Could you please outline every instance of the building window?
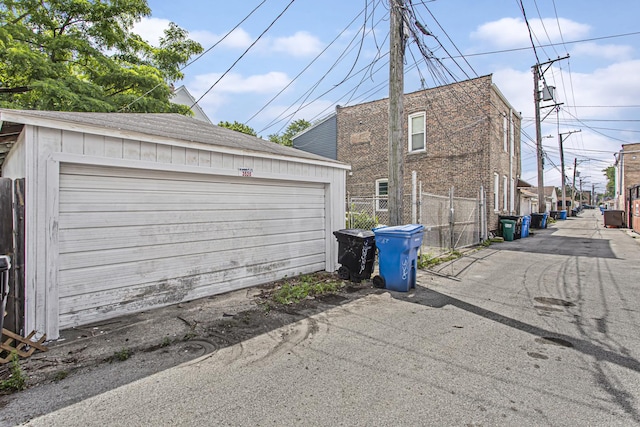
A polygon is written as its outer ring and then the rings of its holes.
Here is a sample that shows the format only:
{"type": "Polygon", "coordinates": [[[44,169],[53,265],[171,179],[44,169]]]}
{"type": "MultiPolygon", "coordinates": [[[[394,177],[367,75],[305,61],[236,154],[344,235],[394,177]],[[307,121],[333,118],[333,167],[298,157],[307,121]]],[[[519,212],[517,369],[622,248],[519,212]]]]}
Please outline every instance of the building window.
{"type": "Polygon", "coordinates": [[[494,211],[499,211],[499,177],[497,173],[494,173],[494,211]]]}
{"type": "Polygon", "coordinates": [[[512,177],[510,184],[510,197],[509,199],[510,205],[509,211],[513,214],[515,210],[515,181],[512,177]]]}
{"type": "Polygon", "coordinates": [[[424,112],[410,115],[408,124],[409,130],[409,152],[418,151],[426,151],[426,145],[425,120],[426,116],[424,112]]]}
{"type": "Polygon", "coordinates": [[[508,189],[507,184],[508,186],[508,181],[507,176],[503,176],[503,210],[505,210],[506,211],[508,207],[507,205],[508,189]]]}
{"type": "Polygon", "coordinates": [[[510,156],[513,157],[514,155],[515,148],[514,139],[514,131],[515,133],[513,117],[514,116],[510,115],[509,120],[509,136],[510,152],[510,156]]]}
{"type": "Polygon", "coordinates": [[[504,152],[508,152],[508,148],[509,130],[509,123],[508,118],[506,114],[503,114],[503,148],[504,152]]]}
{"type": "Polygon", "coordinates": [[[376,181],[376,210],[381,211],[387,211],[388,207],[388,179],[380,179],[376,181]]]}

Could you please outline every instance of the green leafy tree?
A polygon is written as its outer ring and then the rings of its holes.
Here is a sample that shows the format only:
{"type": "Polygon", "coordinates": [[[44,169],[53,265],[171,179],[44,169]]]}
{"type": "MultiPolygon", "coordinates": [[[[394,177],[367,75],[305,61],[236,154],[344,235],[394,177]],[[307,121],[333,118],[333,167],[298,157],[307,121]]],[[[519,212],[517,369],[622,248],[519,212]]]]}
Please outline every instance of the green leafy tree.
{"type": "Polygon", "coordinates": [[[303,119],[300,119],[295,121],[290,124],[282,135],[276,134],[269,135],[268,138],[270,141],[275,142],[282,145],[288,146],[292,146],[293,144],[292,140],[295,135],[301,132],[311,126],[311,123],[303,119]]]}
{"type": "Polygon", "coordinates": [[[0,86],[6,88],[27,87],[26,92],[0,94],[0,107],[27,109],[106,112],[123,110],[137,112],[172,112],[189,113],[189,107],[171,103],[171,83],[182,78],[181,68],[194,55],[202,52],[202,46],[188,38],[185,31],[172,22],[156,48],[132,32],[133,25],[143,17],[150,15],[151,11],[145,0],[0,0],[0,86]]]}
{"type": "Polygon", "coordinates": [[[602,170],[607,179],[606,190],[604,196],[607,197],[615,197],[615,166],[610,166],[602,170]]]}
{"type": "Polygon", "coordinates": [[[254,136],[258,136],[254,129],[245,124],[235,121],[231,123],[227,121],[220,121],[218,126],[230,129],[239,132],[254,136]]]}

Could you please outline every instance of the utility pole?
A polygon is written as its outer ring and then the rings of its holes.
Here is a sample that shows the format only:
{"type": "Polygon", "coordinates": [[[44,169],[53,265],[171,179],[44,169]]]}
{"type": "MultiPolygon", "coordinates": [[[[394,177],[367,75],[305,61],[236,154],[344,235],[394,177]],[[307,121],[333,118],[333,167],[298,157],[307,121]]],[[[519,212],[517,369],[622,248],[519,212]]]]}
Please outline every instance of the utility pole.
{"type": "Polygon", "coordinates": [[[389,141],[388,172],[389,176],[388,189],[388,195],[389,225],[393,226],[403,224],[404,153],[402,141],[403,118],[404,114],[403,104],[405,39],[403,18],[404,12],[404,0],[390,0],[390,57],[389,80],[389,113],[388,133],[389,141]]]}
{"type": "Polygon", "coordinates": [[[544,194],[543,161],[543,155],[541,127],[540,111],[541,93],[539,85],[540,81],[543,77],[545,72],[554,62],[569,58],[569,54],[564,57],[555,59],[539,64],[535,64],[532,68],[534,79],[534,91],[535,113],[537,158],[538,180],[538,213],[544,213],[546,209],[544,194]],[[540,70],[543,65],[547,65],[546,69],[540,70]]]}
{"type": "Polygon", "coordinates": [[[565,173],[564,153],[563,150],[563,135],[567,135],[567,137],[573,133],[580,132],[582,130],[575,130],[577,131],[572,131],[564,133],[558,133],[559,140],[559,144],[561,164],[562,184],[562,210],[566,210],[566,191],[565,186],[566,188],[565,178],[566,180],[565,173]]]}
{"type": "Polygon", "coordinates": [[[576,189],[575,185],[577,169],[577,158],[574,158],[574,166],[573,175],[572,194],[571,209],[573,210],[575,206],[574,207],[575,199],[575,189],[576,189]]]}

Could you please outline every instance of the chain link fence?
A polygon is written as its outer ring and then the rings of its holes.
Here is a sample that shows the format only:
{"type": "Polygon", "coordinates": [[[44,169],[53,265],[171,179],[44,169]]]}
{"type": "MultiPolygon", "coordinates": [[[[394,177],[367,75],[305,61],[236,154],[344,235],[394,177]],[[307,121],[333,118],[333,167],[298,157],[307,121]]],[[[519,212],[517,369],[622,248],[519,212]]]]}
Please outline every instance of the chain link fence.
{"type": "Polygon", "coordinates": [[[387,205],[388,201],[387,197],[348,197],[346,209],[346,228],[371,229],[380,225],[388,224],[388,216],[387,205]]]}
{"type": "MultiPolygon", "coordinates": [[[[405,211],[409,211],[412,204],[416,203],[417,222],[425,226],[422,249],[423,253],[439,254],[454,250],[479,244],[481,240],[482,206],[479,199],[436,195],[423,192],[414,202],[409,196],[404,203],[405,211]]],[[[370,229],[389,223],[388,202],[387,197],[348,197],[346,203],[346,228],[370,229]]],[[[407,222],[411,222],[410,218],[406,218],[407,222]]]]}

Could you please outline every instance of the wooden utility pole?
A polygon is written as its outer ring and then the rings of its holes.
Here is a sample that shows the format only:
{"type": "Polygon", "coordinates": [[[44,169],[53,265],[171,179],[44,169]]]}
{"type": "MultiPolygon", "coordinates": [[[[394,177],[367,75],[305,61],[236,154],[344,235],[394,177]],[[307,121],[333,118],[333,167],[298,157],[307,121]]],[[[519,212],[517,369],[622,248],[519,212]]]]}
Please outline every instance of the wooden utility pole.
{"type": "Polygon", "coordinates": [[[541,99],[539,86],[540,76],[540,65],[537,64],[532,67],[534,79],[534,91],[535,113],[536,136],[537,158],[537,165],[538,209],[538,213],[544,213],[546,210],[546,205],[544,195],[543,163],[542,137],[541,132],[540,107],[540,101],[541,99]]]}
{"type": "Polygon", "coordinates": [[[390,0],[390,53],[388,131],[389,143],[388,172],[389,176],[388,187],[388,196],[389,226],[401,225],[403,221],[404,149],[402,134],[403,126],[404,57],[405,41],[403,18],[404,8],[404,0],[390,0]]]}
{"type": "Polygon", "coordinates": [[[561,164],[562,184],[562,210],[566,210],[566,190],[565,188],[566,184],[564,156],[563,145],[563,135],[566,135],[567,137],[573,133],[580,132],[582,130],[575,130],[577,131],[572,131],[564,133],[558,133],[561,164]]]}
{"type": "Polygon", "coordinates": [[[543,160],[544,156],[542,144],[540,108],[541,95],[540,86],[540,80],[543,76],[545,71],[555,62],[561,60],[569,58],[569,54],[564,57],[559,58],[535,65],[532,68],[534,79],[534,92],[536,136],[537,157],[538,177],[538,213],[544,213],[546,209],[546,204],[544,198],[543,160]],[[544,71],[540,69],[543,65],[547,66],[544,71]]]}
{"type": "Polygon", "coordinates": [[[573,210],[574,208],[576,187],[575,186],[576,177],[577,165],[577,158],[574,158],[574,164],[573,177],[572,194],[571,209],[573,210]]]}

